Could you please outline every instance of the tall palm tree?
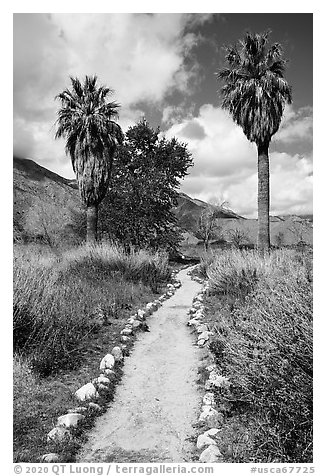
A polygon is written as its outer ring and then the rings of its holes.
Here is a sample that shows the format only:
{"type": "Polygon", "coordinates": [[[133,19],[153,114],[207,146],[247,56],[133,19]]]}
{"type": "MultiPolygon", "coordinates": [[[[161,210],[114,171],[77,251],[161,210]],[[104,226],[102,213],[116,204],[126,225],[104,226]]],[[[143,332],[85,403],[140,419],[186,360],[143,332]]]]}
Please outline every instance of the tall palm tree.
{"type": "Polygon", "coordinates": [[[71,89],[66,89],[54,98],[60,100],[61,106],[58,112],[56,138],[64,137],[66,141],[65,151],[70,157],[77,180],[81,197],[87,208],[87,242],[94,242],[97,238],[98,207],[106,194],[111,174],[114,154],[117,146],[123,142],[123,134],[121,128],[113,119],[117,116],[119,105],[115,102],[108,102],[108,96],[112,94],[112,90],[104,86],[97,86],[97,76],[86,76],[82,85],[78,78],[70,77],[72,85],[71,89]]]}
{"type": "Polygon", "coordinates": [[[275,43],[269,47],[269,31],[259,34],[246,33],[244,39],[239,41],[239,46],[230,46],[226,48],[227,53],[225,58],[228,65],[217,73],[218,78],[226,82],[221,90],[223,99],[222,107],[230,112],[234,121],[241,127],[248,140],[256,143],[258,154],[258,248],[262,251],[269,249],[270,245],[269,210],[270,206],[269,176],[269,146],[272,136],[278,131],[286,103],[290,104],[292,101],[291,88],[284,78],[286,61],[283,57],[281,44],[275,43]]]}

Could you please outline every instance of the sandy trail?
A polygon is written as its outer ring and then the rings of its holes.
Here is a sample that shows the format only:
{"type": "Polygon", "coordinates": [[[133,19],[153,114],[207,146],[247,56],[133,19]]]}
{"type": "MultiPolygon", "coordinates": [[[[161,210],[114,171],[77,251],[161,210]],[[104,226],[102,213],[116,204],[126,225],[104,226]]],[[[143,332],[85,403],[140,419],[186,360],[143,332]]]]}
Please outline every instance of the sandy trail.
{"type": "Polygon", "coordinates": [[[96,425],[89,435],[89,439],[77,457],[77,462],[173,462],[177,463],[189,461],[191,444],[187,439],[195,432],[191,424],[195,423],[200,404],[200,395],[196,384],[198,364],[200,353],[186,325],[187,311],[191,306],[193,297],[200,289],[200,285],[188,276],[189,268],[179,272],[178,277],[183,284],[171,298],[164,302],[162,307],[148,319],[150,332],[139,335],[130,357],[125,359],[123,380],[117,388],[114,400],[105,414],[98,419],[96,425]]]}

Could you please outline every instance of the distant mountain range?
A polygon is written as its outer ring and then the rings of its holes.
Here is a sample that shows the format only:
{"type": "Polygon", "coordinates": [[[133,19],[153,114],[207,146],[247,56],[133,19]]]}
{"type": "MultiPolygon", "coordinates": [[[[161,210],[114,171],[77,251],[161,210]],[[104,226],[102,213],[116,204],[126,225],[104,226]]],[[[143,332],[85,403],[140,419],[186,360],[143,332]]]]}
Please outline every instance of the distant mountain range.
{"type": "MultiPolygon", "coordinates": [[[[70,243],[78,242],[78,236],[82,223],[83,210],[76,181],[66,179],[37,164],[31,160],[14,157],[13,164],[13,192],[14,200],[13,207],[14,237],[16,241],[31,240],[45,236],[49,239],[54,238],[70,243]]],[[[271,217],[271,240],[275,243],[280,236],[284,244],[294,244],[301,238],[308,243],[312,245],[312,215],[283,215],[276,217],[271,217]]],[[[185,243],[196,244],[199,240],[194,236],[199,218],[205,208],[210,206],[206,202],[192,198],[183,193],[179,193],[178,203],[174,210],[180,227],[184,232],[185,243]]],[[[249,242],[255,243],[257,235],[257,220],[244,218],[231,210],[227,209],[220,212],[219,219],[225,236],[237,230],[245,234],[249,242]]]]}

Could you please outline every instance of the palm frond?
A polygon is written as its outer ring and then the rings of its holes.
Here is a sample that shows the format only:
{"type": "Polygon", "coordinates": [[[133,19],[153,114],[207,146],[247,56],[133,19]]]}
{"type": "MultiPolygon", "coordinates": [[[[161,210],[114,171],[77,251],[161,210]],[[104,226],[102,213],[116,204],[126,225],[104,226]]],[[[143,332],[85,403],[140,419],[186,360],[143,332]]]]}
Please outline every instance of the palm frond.
{"type": "Polygon", "coordinates": [[[120,126],[111,119],[118,117],[118,110],[121,105],[116,102],[106,100],[114,91],[106,86],[97,86],[97,75],[85,77],[83,84],[78,78],[70,77],[72,88],[64,90],[54,98],[62,103],[57,116],[55,138],[63,137],[66,141],[65,150],[70,157],[74,171],[76,175],[82,197],[86,204],[99,203],[104,197],[107,188],[112,166],[113,156],[117,146],[122,144],[124,136],[120,126]]]}
{"type": "Polygon", "coordinates": [[[249,140],[258,143],[264,141],[269,141],[279,128],[285,104],[292,102],[292,91],[284,77],[286,61],[282,56],[283,52],[280,43],[275,43],[268,47],[270,31],[258,34],[247,32],[237,46],[232,45],[227,48],[226,60],[227,66],[221,69],[217,74],[217,78],[225,84],[221,87],[222,103],[222,108],[228,110],[237,124],[242,127],[245,134],[249,140]]]}

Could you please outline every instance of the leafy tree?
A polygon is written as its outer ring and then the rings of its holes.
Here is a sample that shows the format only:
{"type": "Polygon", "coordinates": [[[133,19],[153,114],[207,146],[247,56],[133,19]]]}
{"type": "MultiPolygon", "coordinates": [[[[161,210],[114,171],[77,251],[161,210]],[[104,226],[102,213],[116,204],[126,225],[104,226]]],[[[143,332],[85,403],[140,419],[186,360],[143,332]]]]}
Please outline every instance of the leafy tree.
{"type": "Polygon", "coordinates": [[[103,234],[124,244],[126,248],[133,247],[140,248],[149,247],[155,249],[164,248],[170,251],[175,249],[181,237],[172,208],[176,205],[177,191],[180,181],[187,173],[188,167],[192,165],[192,158],[185,145],[174,138],[170,140],[160,136],[160,130],[151,128],[146,121],[142,120],[127,131],[124,144],[117,152],[114,171],[105,204],[100,213],[101,230],[103,234]]]}
{"type": "Polygon", "coordinates": [[[195,235],[198,239],[202,240],[204,245],[205,251],[208,251],[209,242],[213,239],[218,237],[222,238],[222,225],[221,220],[219,220],[220,217],[225,208],[226,202],[220,204],[215,206],[211,205],[204,209],[197,221],[197,226],[195,231],[195,235]]]}
{"type": "Polygon", "coordinates": [[[269,146],[272,136],[278,131],[286,103],[291,103],[292,99],[290,86],[284,78],[284,74],[286,62],[283,58],[282,46],[277,42],[268,47],[269,32],[258,34],[247,33],[244,38],[239,42],[239,46],[228,46],[225,58],[228,66],[218,71],[218,78],[224,81],[224,85],[221,90],[223,98],[222,107],[230,112],[234,121],[241,127],[248,140],[256,143],[258,154],[258,248],[263,251],[270,248],[270,237],[269,214],[270,203],[269,180],[269,158],[268,154],[269,146]]]}
{"type": "Polygon", "coordinates": [[[118,145],[123,142],[123,134],[119,125],[111,119],[116,117],[119,105],[115,102],[108,102],[108,97],[113,91],[105,86],[97,86],[97,76],[86,76],[82,85],[78,78],[71,77],[72,89],[66,89],[55,97],[61,101],[61,107],[58,112],[56,138],[64,137],[66,141],[66,153],[70,156],[78,184],[81,197],[87,208],[87,242],[97,241],[98,206],[105,197],[110,179],[114,154],[118,145]]]}

